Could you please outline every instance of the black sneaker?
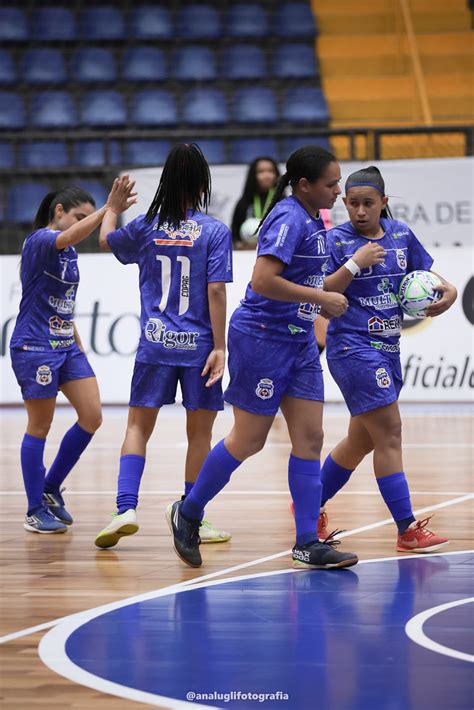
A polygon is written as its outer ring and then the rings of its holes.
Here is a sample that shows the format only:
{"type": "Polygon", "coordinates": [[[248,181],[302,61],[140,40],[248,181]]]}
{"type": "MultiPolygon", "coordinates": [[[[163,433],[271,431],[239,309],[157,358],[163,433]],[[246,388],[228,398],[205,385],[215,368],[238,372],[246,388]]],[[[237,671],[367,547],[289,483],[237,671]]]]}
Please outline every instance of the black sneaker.
{"type": "Polygon", "coordinates": [[[200,520],[193,520],[185,518],[181,513],[182,501],[177,501],[168,506],[166,512],[166,518],[173,537],[175,551],[179,558],[186,564],[192,567],[198,567],[202,565],[202,560],[199,548],[200,541],[199,534],[200,520]]]}
{"type": "Polygon", "coordinates": [[[300,569],[327,569],[349,567],[358,563],[358,556],[351,552],[343,553],[339,552],[334,548],[341,543],[339,540],[334,540],[334,535],[341,531],[334,531],[323,541],[316,540],[303,545],[295,545],[292,550],[292,567],[300,569]]]}

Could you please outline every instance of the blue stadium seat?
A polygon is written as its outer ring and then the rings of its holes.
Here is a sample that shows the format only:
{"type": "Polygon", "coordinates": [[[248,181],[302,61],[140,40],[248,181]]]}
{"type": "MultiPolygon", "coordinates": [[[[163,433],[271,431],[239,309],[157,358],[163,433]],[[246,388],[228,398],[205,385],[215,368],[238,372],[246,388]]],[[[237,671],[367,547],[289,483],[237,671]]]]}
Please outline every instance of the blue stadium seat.
{"type": "Polygon", "coordinates": [[[177,120],[177,112],[175,96],[168,91],[158,90],[145,90],[135,94],[132,103],[131,119],[133,124],[144,126],[163,126],[176,124],[177,120]]]}
{"type": "Polygon", "coordinates": [[[191,89],[182,96],[182,117],[185,122],[192,125],[203,125],[224,124],[228,122],[229,118],[228,111],[224,95],[219,90],[213,89],[191,89]]]}
{"type": "Polygon", "coordinates": [[[102,140],[81,140],[74,143],[73,150],[73,159],[74,165],[81,167],[101,167],[105,165],[116,165],[121,163],[121,150],[119,142],[114,140],[108,141],[108,155],[106,148],[106,142],[102,140]]]}
{"type": "Polygon", "coordinates": [[[17,81],[17,72],[15,64],[12,56],[10,52],[6,50],[0,50],[0,84],[5,85],[12,84],[17,81]]]}
{"type": "Polygon", "coordinates": [[[80,17],[81,37],[87,40],[120,40],[125,38],[123,17],[121,11],[114,7],[110,6],[99,6],[83,10],[80,17]]]}
{"type": "Polygon", "coordinates": [[[220,24],[218,12],[214,7],[204,4],[191,4],[181,8],[179,14],[176,29],[179,36],[186,39],[217,39],[220,35],[220,24]]]}
{"type": "Polygon", "coordinates": [[[61,91],[45,91],[33,96],[30,105],[30,119],[32,126],[39,128],[54,128],[59,127],[69,128],[77,125],[77,113],[75,104],[73,98],[69,93],[61,91]]]}
{"type": "Polygon", "coordinates": [[[226,22],[226,26],[227,34],[233,38],[266,38],[268,31],[267,13],[262,6],[255,4],[245,4],[235,3],[230,7],[226,22]]]}
{"type": "Polygon", "coordinates": [[[112,53],[107,49],[96,47],[88,47],[77,50],[73,57],[71,67],[71,78],[75,81],[84,83],[105,82],[111,82],[116,80],[117,74],[115,59],[112,53]]]}
{"type": "Polygon", "coordinates": [[[194,139],[185,142],[195,143],[199,146],[209,164],[223,164],[227,162],[225,145],[223,140],[217,139],[194,139]]]}
{"type": "Polygon", "coordinates": [[[173,78],[179,80],[211,80],[216,79],[217,75],[215,64],[214,52],[210,48],[203,46],[188,46],[180,47],[176,52],[172,61],[173,73],[173,78]]]}
{"type": "Polygon", "coordinates": [[[123,61],[122,78],[128,81],[161,81],[167,79],[167,74],[165,58],[163,52],[155,47],[142,46],[138,46],[127,49],[123,56],[123,61]]]}
{"type": "Polygon", "coordinates": [[[69,160],[67,146],[63,141],[45,141],[43,142],[22,143],[20,147],[20,163],[21,167],[30,168],[65,167],[69,165],[69,160]]]}
{"type": "Polygon", "coordinates": [[[224,50],[222,60],[222,76],[230,80],[240,80],[261,79],[265,78],[267,73],[265,56],[263,51],[258,46],[243,44],[238,44],[229,47],[224,50]]]}
{"type": "Polygon", "coordinates": [[[24,128],[26,124],[24,104],[22,98],[15,92],[0,91],[0,129],[17,129],[24,128]]]}
{"type": "Polygon", "coordinates": [[[96,90],[89,92],[82,97],[81,102],[81,124],[88,126],[121,126],[127,123],[127,115],[125,103],[123,96],[115,90],[96,90]]]}
{"type": "Polygon", "coordinates": [[[255,138],[235,139],[232,141],[231,154],[231,159],[233,163],[249,163],[259,156],[277,157],[277,146],[275,138],[260,137],[262,138],[255,138]]]}
{"type": "Polygon", "coordinates": [[[163,140],[130,140],[125,143],[124,150],[124,163],[130,167],[135,167],[163,165],[169,152],[171,145],[169,141],[163,140]]]}
{"type": "Polygon", "coordinates": [[[8,190],[6,203],[7,207],[6,212],[7,221],[24,225],[32,223],[42,200],[50,190],[49,184],[38,182],[23,182],[16,183],[8,190]]]}
{"type": "Polygon", "coordinates": [[[106,203],[109,192],[109,189],[103,183],[96,181],[92,180],[88,181],[82,180],[77,181],[78,185],[91,194],[95,202],[96,207],[99,208],[103,206],[106,203]]]}
{"type": "Polygon", "coordinates": [[[317,145],[331,152],[331,146],[328,138],[324,136],[292,136],[283,140],[283,150],[281,156],[280,155],[282,161],[286,161],[290,154],[302,147],[308,145],[317,145]]]}
{"type": "Polygon", "coordinates": [[[287,3],[277,6],[273,18],[273,30],[275,35],[288,39],[296,38],[299,39],[305,38],[309,39],[314,38],[316,31],[316,27],[315,18],[308,3],[292,2],[287,3]]]}
{"type": "Polygon", "coordinates": [[[329,113],[325,97],[323,91],[317,88],[308,88],[300,87],[288,90],[284,99],[283,106],[282,116],[284,120],[296,123],[325,123],[329,121],[329,113]]]}
{"type": "Polygon", "coordinates": [[[268,124],[276,122],[278,117],[276,99],[272,90],[268,88],[251,87],[236,91],[233,98],[233,109],[234,119],[239,123],[245,123],[249,124],[256,123],[264,123],[268,124]]]}
{"type": "Polygon", "coordinates": [[[155,7],[149,5],[145,6],[137,7],[132,11],[131,18],[131,36],[137,39],[160,39],[165,40],[171,38],[173,33],[171,20],[169,11],[164,7],[155,7]]]}
{"type": "Polygon", "coordinates": [[[32,33],[35,43],[43,41],[60,40],[76,40],[77,34],[74,13],[65,7],[43,7],[33,12],[32,23],[32,33]]]}
{"type": "Polygon", "coordinates": [[[20,9],[13,7],[0,7],[0,42],[7,41],[11,41],[15,42],[20,41],[28,40],[28,28],[26,14],[20,9]]]}
{"type": "Polygon", "coordinates": [[[313,45],[299,44],[288,44],[277,47],[273,56],[273,76],[280,78],[297,79],[312,78],[320,74],[317,68],[315,52],[313,45]]]}
{"type": "Polygon", "coordinates": [[[0,142],[0,169],[6,169],[14,167],[15,159],[14,152],[12,144],[5,142],[0,142]]]}
{"type": "Polygon", "coordinates": [[[66,66],[62,52],[56,49],[40,48],[34,48],[25,52],[22,58],[21,65],[21,73],[23,81],[32,84],[61,84],[66,82],[67,78],[66,66]]]}

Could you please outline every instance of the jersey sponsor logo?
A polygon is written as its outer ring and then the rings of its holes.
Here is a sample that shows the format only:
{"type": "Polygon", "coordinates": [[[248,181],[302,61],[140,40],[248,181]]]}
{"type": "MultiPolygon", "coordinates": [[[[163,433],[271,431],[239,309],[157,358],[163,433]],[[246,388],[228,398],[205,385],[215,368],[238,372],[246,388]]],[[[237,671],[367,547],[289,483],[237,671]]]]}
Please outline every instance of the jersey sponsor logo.
{"type": "Polygon", "coordinates": [[[262,378],[257,385],[255,392],[258,397],[263,400],[269,399],[273,396],[274,392],[274,385],[272,380],[267,378],[262,378]]]}
{"type": "Polygon", "coordinates": [[[41,385],[45,386],[49,385],[52,381],[52,375],[50,367],[47,365],[42,365],[38,367],[36,374],[36,382],[41,385]]]}
{"type": "Polygon", "coordinates": [[[377,316],[368,319],[368,332],[372,334],[377,334],[382,337],[388,337],[400,335],[402,323],[402,318],[398,315],[388,318],[383,319],[377,316]]]}
{"type": "Polygon", "coordinates": [[[23,344],[20,348],[24,351],[45,352],[45,348],[41,346],[32,346],[34,345],[23,344]]]}
{"type": "Polygon", "coordinates": [[[50,347],[54,350],[68,347],[73,344],[74,344],[75,340],[75,338],[73,337],[66,340],[61,341],[55,340],[49,340],[50,347]]]}
{"type": "Polygon", "coordinates": [[[396,344],[385,343],[378,341],[370,341],[370,346],[375,349],[390,353],[400,353],[400,346],[397,342],[396,344]]]}
{"type": "MultiPolygon", "coordinates": [[[[186,221],[181,221],[177,229],[172,228],[167,222],[161,225],[159,231],[165,233],[165,237],[156,238],[153,240],[156,245],[169,246],[178,246],[193,247],[195,242],[200,236],[202,232],[202,225],[200,225],[194,220],[188,220],[186,221]]],[[[159,225],[155,225],[152,230],[157,230],[159,225]]]]}
{"type": "Polygon", "coordinates": [[[292,324],[288,324],[288,331],[289,329],[291,335],[294,335],[298,333],[302,333],[306,332],[304,329],[298,326],[296,326],[292,324]]]}
{"type": "Polygon", "coordinates": [[[396,239],[405,236],[409,236],[409,232],[405,230],[398,232],[394,232],[392,233],[392,237],[396,239]]]}
{"type": "Polygon", "coordinates": [[[392,290],[393,286],[388,277],[383,277],[377,286],[377,290],[381,292],[379,296],[361,297],[358,299],[361,306],[366,307],[373,307],[377,310],[384,310],[394,308],[398,308],[399,306],[398,300],[392,290]]]}
{"type": "Polygon", "coordinates": [[[402,270],[405,271],[407,267],[407,258],[404,250],[402,249],[396,249],[395,253],[398,267],[402,270]]]}
{"type": "Polygon", "coordinates": [[[276,240],[276,246],[279,247],[283,247],[284,244],[286,239],[287,233],[288,235],[289,226],[283,223],[280,227],[276,240]]]}
{"type": "Polygon", "coordinates": [[[350,239],[352,240],[340,240],[335,242],[335,245],[338,246],[346,245],[350,245],[354,243],[354,239],[350,239]]]}
{"type": "Polygon", "coordinates": [[[160,319],[150,318],[145,327],[145,336],[147,341],[163,345],[166,349],[189,350],[197,350],[197,340],[199,336],[198,332],[175,331],[167,330],[166,326],[160,319]]]}
{"type": "MultiPolygon", "coordinates": [[[[303,320],[314,321],[316,318],[320,310],[320,305],[309,303],[300,303],[297,312],[297,317],[303,320]]],[[[324,275],[316,275],[314,274],[307,277],[303,285],[312,288],[318,288],[322,289],[324,285],[324,275]]]]}
{"type": "Polygon", "coordinates": [[[375,372],[376,379],[378,387],[383,388],[389,388],[391,384],[391,380],[389,375],[385,368],[378,368],[375,372]]]}
{"type": "Polygon", "coordinates": [[[64,320],[57,316],[53,316],[49,318],[49,333],[54,336],[71,337],[74,335],[74,321],[70,320],[64,320]]]}
{"type": "Polygon", "coordinates": [[[69,314],[73,313],[75,307],[75,303],[74,299],[75,295],[75,286],[71,286],[65,293],[65,298],[63,299],[50,295],[48,299],[48,303],[60,314],[69,314]]]}

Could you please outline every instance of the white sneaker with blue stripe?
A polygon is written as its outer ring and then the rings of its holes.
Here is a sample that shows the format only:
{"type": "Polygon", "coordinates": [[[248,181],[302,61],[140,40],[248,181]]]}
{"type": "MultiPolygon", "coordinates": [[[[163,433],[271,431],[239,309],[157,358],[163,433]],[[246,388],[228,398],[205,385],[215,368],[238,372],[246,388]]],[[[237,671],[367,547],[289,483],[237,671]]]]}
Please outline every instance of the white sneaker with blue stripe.
{"type": "Polygon", "coordinates": [[[23,524],[24,529],[30,532],[46,534],[63,533],[67,532],[67,526],[52,514],[49,509],[43,507],[30,515],[26,515],[24,525],[23,524]]]}

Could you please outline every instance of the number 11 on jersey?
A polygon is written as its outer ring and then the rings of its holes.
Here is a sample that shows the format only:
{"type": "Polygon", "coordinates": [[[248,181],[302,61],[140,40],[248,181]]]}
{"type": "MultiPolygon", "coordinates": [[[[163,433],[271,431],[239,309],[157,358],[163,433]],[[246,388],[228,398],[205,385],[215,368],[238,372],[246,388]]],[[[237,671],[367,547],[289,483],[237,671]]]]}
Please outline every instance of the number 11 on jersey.
{"type": "MultiPolygon", "coordinates": [[[[189,306],[190,284],[190,261],[189,257],[183,256],[177,256],[177,261],[180,265],[179,272],[180,285],[179,286],[179,302],[178,315],[182,315],[187,312],[189,306]]],[[[159,306],[159,312],[162,313],[165,311],[168,301],[172,278],[176,278],[176,271],[178,271],[178,264],[173,271],[170,257],[162,255],[157,255],[156,258],[161,264],[161,272],[162,294],[159,306]]]]}

